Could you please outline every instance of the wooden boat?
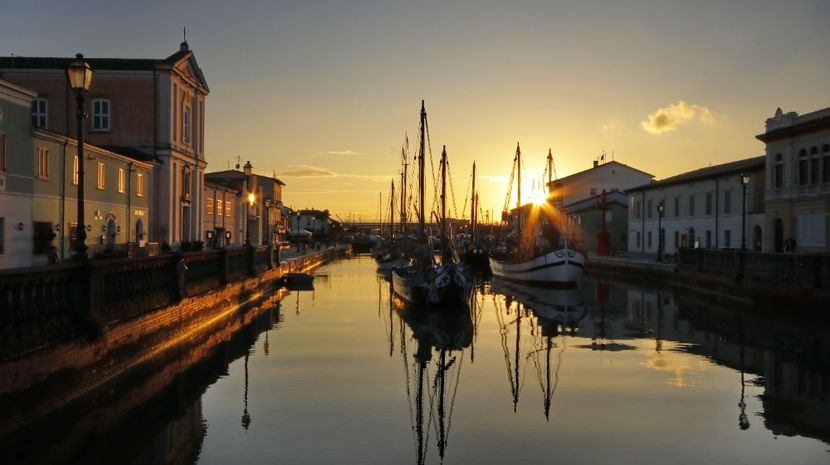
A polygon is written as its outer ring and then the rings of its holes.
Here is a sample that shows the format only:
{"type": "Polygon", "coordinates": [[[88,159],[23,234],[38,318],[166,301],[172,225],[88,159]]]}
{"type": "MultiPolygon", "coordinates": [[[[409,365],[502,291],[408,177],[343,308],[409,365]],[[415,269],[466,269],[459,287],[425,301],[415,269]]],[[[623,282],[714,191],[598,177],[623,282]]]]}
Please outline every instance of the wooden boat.
{"type": "Polygon", "coordinates": [[[471,192],[470,241],[464,246],[464,253],[461,260],[470,268],[471,272],[479,274],[490,274],[489,253],[489,247],[482,242],[478,232],[478,203],[479,197],[476,188],[476,164],[473,162],[471,182],[472,185],[471,192]]]}
{"type": "MultiPolygon", "coordinates": [[[[518,224],[517,244],[513,251],[502,259],[489,258],[492,275],[506,279],[543,285],[575,286],[581,279],[586,258],[583,253],[568,246],[567,237],[558,230],[557,225],[545,218],[552,216],[543,214],[527,215],[533,219],[523,217],[522,212],[528,207],[521,204],[521,152],[518,143],[514,161],[514,169],[518,174],[518,200],[517,204],[518,224]],[[559,247],[555,248],[548,244],[541,248],[525,238],[535,239],[538,235],[536,231],[544,225],[555,230],[559,247]]],[[[549,202],[542,205],[530,205],[530,209],[554,209],[549,202]]],[[[549,153],[548,164],[552,163],[552,158],[549,153]]]]}
{"type": "Polygon", "coordinates": [[[307,286],[313,284],[314,277],[315,276],[307,273],[287,273],[283,278],[285,286],[307,286]]]}
{"type": "Polygon", "coordinates": [[[426,110],[422,100],[420,132],[420,149],[418,158],[419,188],[419,223],[418,246],[409,265],[392,269],[393,291],[404,300],[415,305],[437,306],[461,304],[466,305],[472,286],[465,266],[458,262],[447,238],[446,203],[446,175],[447,163],[445,147],[442,153],[441,164],[442,179],[441,200],[441,263],[435,262],[432,246],[427,239],[425,227],[425,204],[424,200],[425,182],[425,142],[426,110]]]}

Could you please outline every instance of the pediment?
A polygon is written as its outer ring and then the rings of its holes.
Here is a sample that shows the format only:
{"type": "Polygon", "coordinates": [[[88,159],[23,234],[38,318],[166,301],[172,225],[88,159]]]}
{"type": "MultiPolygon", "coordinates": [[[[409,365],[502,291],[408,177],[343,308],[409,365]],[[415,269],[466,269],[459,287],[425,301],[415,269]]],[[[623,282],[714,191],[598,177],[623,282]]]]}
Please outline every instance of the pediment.
{"type": "Polygon", "coordinates": [[[195,57],[191,51],[178,60],[173,66],[174,71],[180,76],[185,79],[192,82],[195,86],[203,90],[206,95],[209,91],[209,89],[203,74],[195,59],[195,57]]]}

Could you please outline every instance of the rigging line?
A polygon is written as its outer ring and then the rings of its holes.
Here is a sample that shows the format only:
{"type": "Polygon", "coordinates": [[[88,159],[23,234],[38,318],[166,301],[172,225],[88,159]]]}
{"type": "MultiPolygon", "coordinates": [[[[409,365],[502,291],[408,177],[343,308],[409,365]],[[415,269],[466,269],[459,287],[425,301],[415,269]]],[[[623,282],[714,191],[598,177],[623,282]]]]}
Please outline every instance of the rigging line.
{"type": "Polygon", "coordinates": [[[466,214],[466,209],[468,197],[469,192],[470,193],[472,181],[472,173],[471,173],[465,192],[464,198],[464,202],[462,210],[462,214],[461,219],[464,219],[466,214]]]}
{"type": "Polygon", "coordinates": [[[425,130],[427,141],[427,148],[429,153],[430,167],[430,172],[432,177],[433,189],[433,195],[432,204],[430,210],[434,212],[437,208],[438,198],[438,185],[437,176],[435,172],[435,168],[434,164],[433,155],[431,148],[431,136],[429,130],[429,125],[428,120],[425,120],[425,130]]]}
{"type": "Polygon", "coordinates": [[[456,399],[458,388],[460,381],[461,370],[463,363],[465,355],[465,351],[461,350],[461,359],[458,365],[456,372],[456,377],[451,398],[447,421],[447,426],[445,434],[445,448],[449,441],[449,437],[452,424],[452,419],[454,408],[454,404],[456,399]]]}
{"type": "Polygon", "coordinates": [[[456,198],[454,192],[454,182],[452,176],[452,172],[450,168],[449,162],[447,162],[447,170],[450,186],[450,192],[452,200],[454,218],[459,218],[458,214],[456,198]]]}
{"type": "MultiPolygon", "coordinates": [[[[507,376],[511,390],[511,395],[515,397],[516,391],[516,387],[515,387],[512,375],[512,366],[510,359],[507,338],[509,332],[504,321],[503,315],[500,313],[501,307],[500,303],[494,299],[496,303],[495,307],[496,311],[497,320],[501,328],[499,332],[500,334],[502,348],[504,355],[507,373],[507,376]]],[[[505,311],[508,309],[505,303],[505,311]]]]}

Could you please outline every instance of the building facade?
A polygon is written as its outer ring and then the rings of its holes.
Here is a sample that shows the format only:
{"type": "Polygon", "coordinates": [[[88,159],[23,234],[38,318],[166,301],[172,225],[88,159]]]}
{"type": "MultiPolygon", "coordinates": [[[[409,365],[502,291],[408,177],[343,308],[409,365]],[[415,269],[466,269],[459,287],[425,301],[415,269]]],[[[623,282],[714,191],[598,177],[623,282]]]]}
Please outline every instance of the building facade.
{"type": "Polygon", "coordinates": [[[84,144],[84,158],[79,160],[77,140],[43,129],[36,129],[34,135],[34,146],[30,156],[35,170],[32,206],[33,236],[33,265],[46,265],[53,250],[57,255],[51,259],[63,260],[71,257],[76,245],[77,217],[77,196],[80,165],[84,170],[84,191],[86,242],[91,255],[127,251],[127,243],[133,244],[133,251],[143,248],[148,241],[147,233],[153,226],[151,212],[153,201],[152,187],[155,163],[141,161],[89,144],[84,144]]]}
{"type": "Polygon", "coordinates": [[[238,190],[205,180],[203,197],[204,201],[204,222],[203,229],[205,233],[204,242],[207,247],[220,248],[228,246],[238,246],[244,244],[244,235],[243,216],[241,216],[243,199],[238,190]]]}
{"type": "Polygon", "coordinates": [[[20,267],[31,265],[33,243],[32,224],[32,198],[34,174],[31,156],[33,144],[30,109],[36,93],[0,79],[0,269],[20,267]]]}
{"type": "MultiPolygon", "coordinates": [[[[205,177],[206,182],[232,189],[241,194],[240,211],[242,230],[242,243],[248,242],[255,245],[270,245],[277,244],[284,240],[285,228],[281,209],[282,205],[282,188],[285,184],[277,178],[254,174],[246,175],[244,171],[234,170],[228,170],[219,172],[207,173],[205,177]]],[[[249,164],[246,168],[253,169],[249,164]]]]}
{"type": "MultiPolygon", "coordinates": [[[[94,71],[91,88],[86,97],[86,111],[89,116],[84,121],[87,142],[143,162],[154,161],[153,185],[148,187],[153,193],[153,227],[145,232],[149,240],[173,245],[202,238],[203,215],[202,200],[204,173],[206,167],[204,141],[205,103],[209,90],[203,75],[187,43],[183,42],[177,52],[162,59],[85,58],[94,71]]],[[[0,61],[0,77],[21,86],[34,90],[37,94],[31,104],[31,119],[34,126],[69,136],[77,133],[74,96],[68,85],[65,70],[72,58],[2,57],[0,61]]]]}
{"type": "Polygon", "coordinates": [[[803,115],[792,112],[785,113],[779,108],[771,118],[767,119],[765,132],[755,137],[765,143],[766,186],[764,197],[766,214],[765,229],[770,232],[764,240],[763,249],[768,252],[792,251],[810,253],[830,253],[830,229],[827,224],[830,213],[830,107],[803,115]]]}
{"type": "Polygon", "coordinates": [[[595,160],[591,168],[553,181],[548,184],[550,201],[566,215],[567,235],[579,246],[590,252],[596,252],[597,236],[601,228],[602,213],[598,206],[604,191],[609,202],[609,208],[606,212],[606,227],[610,234],[611,244],[611,251],[625,250],[627,246],[628,217],[626,213],[628,202],[625,190],[651,182],[653,175],[616,161],[601,163],[595,160]]]}
{"type": "Polygon", "coordinates": [[[763,197],[765,182],[764,156],[760,156],[709,167],[681,174],[628,190],[629,200],[628,221],[629,225],[628,250],[633,253],[657,254],[661,239],[663,243],[662,253],[672,255],[681,247],[720,248],[740,248],[742,237],[741,225],[743,212],[741,174],[749,174],[749,183],[746,187],[745,209],[746,219],[746,249],[761,251],[764,238],[764,208],[763,197]],[[657,209],[662,204],[662,215],[657,209]]]}

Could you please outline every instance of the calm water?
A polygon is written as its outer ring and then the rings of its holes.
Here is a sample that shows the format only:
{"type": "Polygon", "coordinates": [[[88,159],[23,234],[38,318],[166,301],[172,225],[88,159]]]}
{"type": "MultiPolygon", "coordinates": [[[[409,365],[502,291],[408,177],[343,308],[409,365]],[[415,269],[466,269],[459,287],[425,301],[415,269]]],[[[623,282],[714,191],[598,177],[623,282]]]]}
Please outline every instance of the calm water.
{"type": "Polygon", "coordinates": [[[449,464],[570,463],[664,464],[668,463],[789,464],[830,463],[830,348],[826,323],[788,316],[790,308],[749,317],[745,311],[613,284],[586,281],[579,290],[540,292],[497,282],[481,284],[470,309],[446,315],[410,313],[390,302],[389,285],[376,274],[373,260],[357,256],[319,268],[314,291],[295,292],[204,361],[176,387],[173,403],[169,393],[145,408],[157,419],[139,427],[134,413],[127,426],[99,432],[96,444],[127,444],[84,459],[103,463],[294,464],[321,463],[445,463],[449,464]]]}

